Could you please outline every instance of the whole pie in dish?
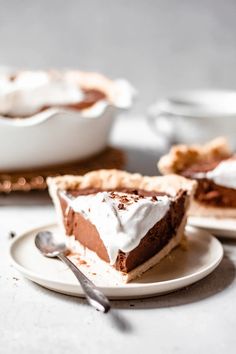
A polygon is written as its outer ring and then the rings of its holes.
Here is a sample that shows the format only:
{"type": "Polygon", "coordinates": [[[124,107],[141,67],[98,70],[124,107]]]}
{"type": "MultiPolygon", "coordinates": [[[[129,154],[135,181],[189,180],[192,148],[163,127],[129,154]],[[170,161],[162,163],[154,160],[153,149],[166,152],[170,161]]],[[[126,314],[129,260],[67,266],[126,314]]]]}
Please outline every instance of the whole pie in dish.
{"type": "Polygon", "coordinates": [[[185,145],[177,145],[172,148],[169,153],[161,158],[158,164],[159,170],[165,175],[175,173],[190,179],[194,179],[199,183],[195,193],[194,200],[190,209],[190,215],[222,217],[236,217],[236,155],[232,153],[225,138],[220,137],[204,145],[193,145],[189,146],[185,145]]]}
{"type": "Polygon", "coordinates": [[[197,182],[178,176],[173,175],[162,177],[148,177],[116,170],[97,170],[82,176],[65,176],[48,178],[49,191],[55,205],[59,220],[70,246],[74,252],[82,253],[86,260],[104,262],[109,265],[109,271],[123,282],[127,282],[137,277],[156,264],[183,240],[187,210],[197,182]]]}

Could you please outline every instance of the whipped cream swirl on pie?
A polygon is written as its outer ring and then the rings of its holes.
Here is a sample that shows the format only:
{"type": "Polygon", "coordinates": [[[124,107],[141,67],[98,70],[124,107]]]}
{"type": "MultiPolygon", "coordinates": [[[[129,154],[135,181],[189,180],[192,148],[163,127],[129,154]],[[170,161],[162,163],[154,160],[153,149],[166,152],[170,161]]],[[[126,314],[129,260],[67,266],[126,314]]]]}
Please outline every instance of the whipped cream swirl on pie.
{"type": "Polygon", "coordinates": [[[8,116],[27,116],[32,115],[41,110],[43,107],[61,105],[71,104],[79,102],[83,99],[83,94],[79,86],[74,82],[67,79],[65,75],[54,72],[50,74],[43,71],[25,71],[20,73],[19,73],[14,77],[4,76],[0,78],[0,114],[8,116]]]}
{"type": "Polygon", "coordinates": [[[114,264],[117,258],[119,250],[126,252],[130,252],[138,246],[141,240],[156,223],[163,218],[169,209],[171,199],[167,196],[147,197],[142,197],[132,194],[117,192],[108,192],[104,191],[96,194],[85,195],[81,195],[75,198],[69,199],[69,207],[75,211],[80,213],[93,224],[95,225],[106,248],[110,259],[110,263],[114,264]]]}
{"type": "Polygon", "coordinates": [[[94,98],[94,102],[89,105],[89,109],[84,108],[80,108],[84,115],[99,116],[109,104],[122,108],[128,108],[131,106],[135,92],[134,88],[125,80],[121,79],[115,80],[111,80],[100,74],[96,73],[83,72],[76,70],[68,70],[56,71],[58,70],[42,71],[19,71],[11,75],[7,74],[0,75],[0,115],[10,117],[28,117],[38,113],[45,109],[62,107],[66,108],[83,102],[87,100],[86,92],[99,92],[104,97],[94,98]]]}
{"type": "Polygon", "coordinates": [[[196,178],[206,178],[213,181],[216,184],[225,187],[229,188],[236,189],[236,159],[231,158],[223,161],[218,164],[214,169],[207,172],[203,172],[195,173],[193,177],[196,178]]]}

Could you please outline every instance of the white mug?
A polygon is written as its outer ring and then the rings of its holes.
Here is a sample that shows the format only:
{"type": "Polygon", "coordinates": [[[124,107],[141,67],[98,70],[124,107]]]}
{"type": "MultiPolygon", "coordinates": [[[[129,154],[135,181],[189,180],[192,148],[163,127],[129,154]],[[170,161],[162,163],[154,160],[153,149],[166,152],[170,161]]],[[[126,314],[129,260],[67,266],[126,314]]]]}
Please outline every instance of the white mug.
{"type": "Polygon", "coordinates": [[[151,106],[148,111],[148,120],[152,127],[162,139],[164,138],[170,142],[183,143],[187,144],[194,143],[204,143],[218,136],[226,136],[232,147],[236,148],[236,91],[222,90],[199,90],[197,91],[189,91],[181,92],[160,101],[151,106]]]}

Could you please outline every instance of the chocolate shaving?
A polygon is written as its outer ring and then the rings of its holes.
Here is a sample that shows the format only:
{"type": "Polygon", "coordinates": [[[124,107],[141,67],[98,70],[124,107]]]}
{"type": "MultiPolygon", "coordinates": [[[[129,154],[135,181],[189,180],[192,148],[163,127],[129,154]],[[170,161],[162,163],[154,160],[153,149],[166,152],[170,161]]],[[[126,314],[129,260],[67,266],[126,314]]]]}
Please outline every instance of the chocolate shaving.
{"type": "Polygon", "coordinates": [[[129,199],[125,196],[121,196],[120,199],[122,203],[128,203],[129,201],[129,199]]]}
{"type": "Polygon", "coordinates": [[[119,203],[118,206],[119,211],[120,210],[124,210],[125,209],[125,205],[123,203],[119,203]]]}

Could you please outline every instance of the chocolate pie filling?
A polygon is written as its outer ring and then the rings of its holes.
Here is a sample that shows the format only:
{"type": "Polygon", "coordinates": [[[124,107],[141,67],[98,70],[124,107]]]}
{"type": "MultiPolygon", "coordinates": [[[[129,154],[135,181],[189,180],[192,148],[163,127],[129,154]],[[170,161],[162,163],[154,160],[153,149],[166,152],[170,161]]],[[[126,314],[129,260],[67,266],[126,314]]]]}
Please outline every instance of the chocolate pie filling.
{"type": "MultiPolygon", "coordinates": [[[[215,161],[200,163],[192,165],[191,167],[181,172],[181,175],[187,178],[197,179],[198,185],[197,189],[195,193],[195,199],[198,201],[207,205],[218,207],[236,208],[236,189],[229,188],[215,184],[212,180],[205,178],[196,178],[194,175],[199,172],[208,172],[216,168],[217,166],[222,160],[215,160],[215,161]]],[[[232,159],[236,159],[236,157],[232,157],[232,159]]]]}
{"type": "Polygon", "coordinates": [[[66,108],[68,108],[76,110],[81,110],[89,108],[99,101],[107,99],[106,98],[106,94],[101,91],[95,89],[91,89],[87,90],[82,90],[84,96],[83,100],[77,103],[64,106],[66,108]]]}
{"type": "MultiPolygon", "coordinates": [[[[114,265],[115,269],[126,273],[140,265],[160,251],[170,240],[175,235],[185,213],[185,209],[186,191],[180,191],[173,201],[172,200],[169,210],[165,216],[153,226],[143,238],[138,246],[130,252],[126,253],[119,251],[117,259],[114,265]]],[[[79,242],[87,248],[93,251],[102,259],[107,262],[109,262],[109,258],[105,247],[95,226],[91,222],[86,219],[79,213],[74,212],[71,208],[68,208],[68,203],[60,192],[58,192],[59,197],[64,217],[64,223],[67,235],[74,235],[79,242]]],[[[135,194],[139,197],[150,196],[154,198],[161,195],[166,195],[163,193],[159,193],[155,191],[150,191],[126,189],[117,189],[114,191],[135,194]]],[[[91,188],[92,189],[70,190],[65,192],[70,196],[75,197],[79,195],[86,195],[100,192],[103,190],[91,188]]]]}

